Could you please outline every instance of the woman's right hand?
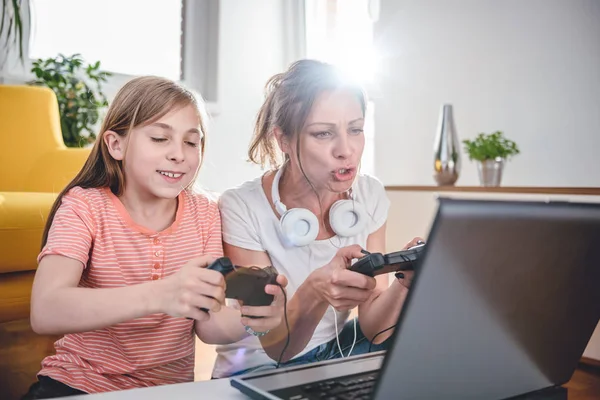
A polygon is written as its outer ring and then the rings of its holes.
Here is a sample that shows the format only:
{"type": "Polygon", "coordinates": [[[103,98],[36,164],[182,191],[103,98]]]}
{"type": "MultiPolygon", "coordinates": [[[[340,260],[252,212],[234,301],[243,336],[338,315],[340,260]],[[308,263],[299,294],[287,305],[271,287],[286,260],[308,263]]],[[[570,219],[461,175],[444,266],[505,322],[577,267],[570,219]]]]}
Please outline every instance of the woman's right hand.
{"type": "Polygon", "coordinates": [[[219,272],[206,269],[208,265],[214,261],[214,257],[208,256],[202,256],[191,260],[178,271],[162,281],[161,294],[161,308],[163,312],[174,317],[186,317],[201,321],[210,319],[209,313],[200,309],[203,308],[217,313],[225,303],[225,281],[223,275],[219,272]]]}
{"type": "Polygon", "coordinates": [[[312,272],[309,278],[313,288],[323,300],[329,303],[338,311],[345,311],[350,310],[369,299],[376,285],[376,280],[372,277],[366,276],[347,269],[351,264],[352,259],[364,257],[360,246],[356,245],[352,245],[340,249],[331,261],[326,265],[312,272]]]}

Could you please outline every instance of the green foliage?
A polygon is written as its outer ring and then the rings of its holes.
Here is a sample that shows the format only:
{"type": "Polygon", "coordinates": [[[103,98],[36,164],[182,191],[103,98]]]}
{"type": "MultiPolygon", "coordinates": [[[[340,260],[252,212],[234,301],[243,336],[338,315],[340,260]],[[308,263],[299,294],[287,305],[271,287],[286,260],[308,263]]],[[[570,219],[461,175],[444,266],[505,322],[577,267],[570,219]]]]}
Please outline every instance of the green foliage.
{"type": "Polygon", "coordinates": [[[497,131],[491,134],[479,133],[474,140],[463,140],[465,150],[471,160],[483,161],[486,160],[492,160],[498,158],[508,159],[510,157],[519,154],[520,150],[514,141],[505,138],[502,131],[497,131]]]}
{"type": "Polygon", "coordinates": [[[61,122],[62,134],[66,145],[70,147],[82,147],[94,141],[96,137],[94,126],[99,120],[101,111],[108,105],[106,97],[102,91],[102,84],[112,74],[100,70],[100,61],[92,65],[84,65],[83,59],[77,54],[67,57],[61,54],[57,58],[39,59],[34,62],[31,71],[37,79],[29,83],[33,85],[40,85],[47,86],[55,92],[58,100],[61,122]]]}

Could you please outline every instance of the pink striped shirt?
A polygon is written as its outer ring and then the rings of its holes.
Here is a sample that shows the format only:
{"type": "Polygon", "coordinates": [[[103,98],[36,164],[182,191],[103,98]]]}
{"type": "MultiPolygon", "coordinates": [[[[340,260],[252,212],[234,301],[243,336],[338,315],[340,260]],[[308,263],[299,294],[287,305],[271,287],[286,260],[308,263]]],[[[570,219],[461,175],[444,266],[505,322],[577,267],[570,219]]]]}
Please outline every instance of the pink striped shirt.
{"type": "MultiPolygon", "coordinates": [[[[81,261],[85,267],[79,285],[88,288],[111,288],[133,285],[164,278],[176,272],[191,259],[207,253],[215,257],[222,256],[221,222],[217,204],[204,196],[187,191],[180,192],[175,221],[170,227],[158,233],[138,225],[133,221],[120,201],[108,188],[86,189],[75,187],[65,195],[55,217],[45,246],[38,257],[38,263],[44,255],[55,254],[81,261]]],[[[56,354],[45,358],[39,373],[86,392],[93,393],[193,381],[194,361],[194,321],[158,313],[94,331],[66,335],[55,343],[56,354]]]]}

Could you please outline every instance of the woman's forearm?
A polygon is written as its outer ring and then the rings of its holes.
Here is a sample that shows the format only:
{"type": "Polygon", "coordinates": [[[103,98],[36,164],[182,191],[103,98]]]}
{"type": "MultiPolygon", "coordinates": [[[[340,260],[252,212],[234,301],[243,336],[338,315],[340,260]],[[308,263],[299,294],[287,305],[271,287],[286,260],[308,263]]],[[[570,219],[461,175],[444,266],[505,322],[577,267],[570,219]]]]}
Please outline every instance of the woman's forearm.
{"type": "MultiPolygon", "coordinates": [[[[359,322],[361,329],[368,340],[373,340],[374,336],[378,333],[396,324],[409,290],[395,279],[394,282],[386,289],[374,295],[372,299],[360,305],[359,306],[359,322]]],[[[393,328],[377,336],[375,343],[381,343],[393,333],[393,328]]]]}
{"type": "Polygon", "coordinates": [[[282,355],[287,340],[288,332],[284,315],[284,317],[281,324],[266,335],[260,338],[262,344],[265,351],[273,360],[278,361],[281,355],[281,362],[286,362],[302,351],[311,339],[317,326],[320,322],[328,307],[328,303],[322,300],[313,289],[309,277],[298,289],[287,304],[287,322],[289,323],[290,335],[289,344],[282,355]]]}

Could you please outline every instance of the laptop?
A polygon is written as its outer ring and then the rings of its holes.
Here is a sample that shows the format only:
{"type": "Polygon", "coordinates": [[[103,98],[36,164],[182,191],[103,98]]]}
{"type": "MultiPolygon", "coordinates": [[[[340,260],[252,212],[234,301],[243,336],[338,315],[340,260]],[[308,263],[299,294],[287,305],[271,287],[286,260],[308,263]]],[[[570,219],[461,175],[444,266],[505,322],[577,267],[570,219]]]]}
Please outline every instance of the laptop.
{"type": "Polygon", "coordinates": [[[416,267],[417,273],[387,351],[239,376],[231,379],[229,384],[255,399],[342,399],[357,398],[390,399],[448,399],[567,398],[561,385],[569,381],[600,318],[600,204],[553,202],[471,200],[440,198],[425,250],[416,267]]]}

